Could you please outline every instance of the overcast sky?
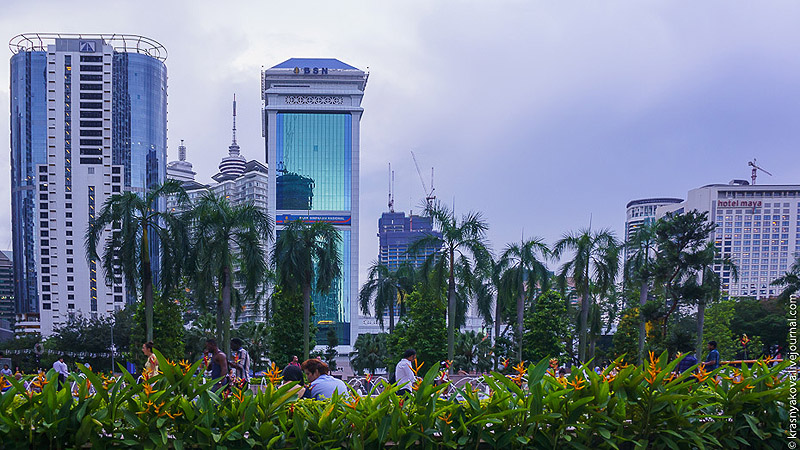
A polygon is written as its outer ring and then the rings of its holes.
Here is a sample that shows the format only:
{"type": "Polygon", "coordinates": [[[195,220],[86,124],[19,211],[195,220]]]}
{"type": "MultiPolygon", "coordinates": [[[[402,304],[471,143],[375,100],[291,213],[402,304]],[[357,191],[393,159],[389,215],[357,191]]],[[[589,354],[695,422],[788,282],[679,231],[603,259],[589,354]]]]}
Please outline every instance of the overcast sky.
{"type": "MultiPolygon", "coordinates": [[[[132,33],[151,37],[168,48],[168,160],[177,159],[177,145],[184,138],[200,182],[209,182],[230,143],[230,100],[237,93],[239,143],[247,159],[266,159],[260,121],[260,71],[292,57],[333,57],[370,72],[361,125],[361,273],[377,255],[377,219],[386,208],[389,161],[396,172],[396,210],[417,209],[424,194],[409,151],[415,150],[428,184],[431,166],[435,167],[436,195],[461,211],[482,210],[491,224],[490,237],[496,250],[523,236],[540,236],[552,243],[567,231],[587,226],[611,228],[622,235],[627,201],[650,196],[684,197],[691,187],[749,177],[748,161],[754,157],[775,176],[758,178],[760,183],[800,184],[800,3],[793,1],[745,2],[715,1],[408,1],[109,1],[3,1],[0,27],[5,40],[24,32],[132,33]]],[[[9,149],[0,152],[0,249],[11,249],[9,149]]],[[[0,110],[9,111],[8,69],[0,70],[0,110]]],[[[9,143],[8,113],[0,113],[0,142],[9,143]]]]}

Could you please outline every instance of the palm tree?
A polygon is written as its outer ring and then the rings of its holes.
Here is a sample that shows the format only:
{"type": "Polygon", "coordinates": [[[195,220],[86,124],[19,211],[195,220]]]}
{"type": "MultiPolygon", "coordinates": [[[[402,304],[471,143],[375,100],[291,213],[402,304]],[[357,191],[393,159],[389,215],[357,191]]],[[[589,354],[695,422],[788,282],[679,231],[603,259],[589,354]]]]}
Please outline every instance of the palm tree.
{"type": "Polygon", "coordinates": [[[800,291],[800,256],[797,259],[786,273],[772,282],[773,285],[781,286],[785,286],[777,298],[783,302],[787,302],[800,291]]]}
{"type": "Polygon", "coordinates": [[[153,341],[153,320],[154,288],[151,252],[156,251],[151,244],[155,241],[160,248],[159,280],[162,298],[167,298],[180,279],[183,259],[187,253],[188,245],[183,221],[173,212],[161,210],[159,205],[167,196],[176,196],[179,203],[187,202],[188,198],[179,181],[170,180],[159,186],[155,186],[142,196],[130,191],[112,196],[106,200],[96,218],[90,221],[85,237],[86,258],[90,265],[97,260],[101,260],[107,283],[112,283],[120,271],[130,292],[135,298],[140,291],[144,298],[146,337],[148,341],[153,341]],[[98,254],[98,244],[108,226],[111,232],[106,235],[102,259],[98,254]]]}
{"type": "Polygon", "coordinates": [[[277,281],[280,286],[294,292],[302,292],[304,305],[303,329],[304,337],[304,355],[307,360],[310,355],[310,340],[309,331],[312,287],[318,293],[324,295],[330,292],[336,279],[342,275],[342,259],[338,249],[342,240],[340,232],[331,224],[326,222],[317,222],[309,225],[298,219],[290,223],[279,232],[273,255],[273,264],[276,268],[277,281]]]}
{"type": "Polygon", "coordinates": [[[696,267],[696,271],[701,281],[693,286],[689,286],[687,291],[696,290],[696,295],[698,303],[696,343],[696,356],[699,361],[702,356],[703,348],[705,311],[707,304],[711,301],[717,300],[722,296],[721,279],[718,272],[714,271],[714,265],[720,265],[724,268],[730,271],[731,278],[736,281],[739,275],[737,265],[728,257],[718,257],[717,251],[713,242],[708,242],[705,249],[697,255],[696,267]]]}
{"type": "Polygon", "coordinates": [[[638,361],[641,365],[644,360],[644,349],[646,338],[646,320],[642,312],[643,306],[647,303],[650,285],[653,278],[656,274],[657,251],[656,242],[656,223],[647,223],[640,227],[629,241],[625,244],[629,256],[625,262],[625,272],[627,280],[640,283],[639,314],[638,361]]]}
{"type": "Polygon", "coordinates": [[[351,365],[356,373],[361,373],[364,369],[368,370],[370,374],[374,374],[377,368],[387,367],[385,361],[388,354],[387,351],[386,338],[386,334],[359,334],[353,346],[355,351],[351,356],[351,365]]]}
{"type": "Polygon", "coordinates": [[[396,272],[390,272],[389,268],[385,265],[377,262],[373,262],[369,269],[368,275],[368,279],[361,289],[359,295],[360,306],[363,314],[368,315],[370,303],[372,304],[376,318],[383,331],[383,318],[384,312],[388,310],[389,316],[389,333],[393,332],[395,323],[394,318],[394,309],[398,301],[399,294],[398,281],[396,277],[396,272]]]}
{"type": "Polygon", "coordinates": [[[225,354],[230,352],[230,320],[232,297],[235,304],[239,304],[239,293],[233,286],[235,276],[243,285],[243,296],[248,299],[256,299],[268,273],[267,254],[263,239],[272,234],[272,226],[269,217],[260,209],[252,204],[232,205],[226,198],[209,193],[200,198],[196,206],[188,214],[193,226],[195,247],[192,255],[196,271],[194,282],[198,297],[205,298],[210,291],[218,294],[217,313],[218,330],[225,354]]]}
{"type": "Polygon", "coordinates": [[[549,274],[542,260],[548,257],[550,252],[546,244],[539,238],[529,238],[517,243],[508,244],[505,249],[500,259],[499,266],[504,272],[502,278],[502,289],[508,298],[516,298],[516,327],[518,339],[517,359],[522,362],[523,332],[523,325],[525,302],[533,300],[538,284],[541,288],[548,280],[549,274]]]}
{"type": "Polygon", "coordinates": [[[589,229],[584,229],[576,233],[572,232],[567,234],[556,243],[552,252],[555,258],[559,258],[567,251],[574,251],[573,258],[562,265],[560,276],[566,279],[569,275],[574,279],[576,293],[581,297],[581,304],[579,326],[579,358],[581,362],[586,362],[588,338],[588,321],[590,305],[591,291],[590,287],[593,283],[598,293],[603,294],[613,285],[618,271],[620,246],[613,232],[607,229],[594,232],[589,229]]]}
{"type": "MultiPolygon", "coordinates": [[[[465,262],[471,257],[477,261],[476,265],[485,264],[489,256],[486,234],[488,225],[480,212],[471,212],[459,219],[444,205],[438,202],[427,206],[426,211],[440,231],[442,236],[430,234],[414,242],[409,248],[409,253],[418,254],[424,249],[432,247],[441,248],[427,257],[421,269],[426,276],[426,280],[433,280],[434,292],[441,292],[443,281],[447,279],[448,343],[448,360],[452,361],[454,354],[454,347],[457,316],[457,297],[456,276],[459,271],[463,276],[467,272],[458,268],[466,269],[465,262]]],[[[474,287],[473,283],[463,283],[467,288],[463,293],[468,293],[470,287],[474,287]]]]}

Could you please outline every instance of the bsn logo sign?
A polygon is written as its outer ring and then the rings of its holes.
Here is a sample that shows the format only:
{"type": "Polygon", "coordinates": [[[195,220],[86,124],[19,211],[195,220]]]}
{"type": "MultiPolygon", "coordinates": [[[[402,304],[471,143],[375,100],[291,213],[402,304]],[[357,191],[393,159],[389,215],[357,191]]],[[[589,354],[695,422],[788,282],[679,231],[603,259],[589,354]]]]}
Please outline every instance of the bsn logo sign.
{"type": "Polygon", "coordinates": [[[82,53],[93,53],[96,51],[95,42],[93,41],[80,41],[79,44],[79,51],[82,53]]]}
{"type": "Polygon", "coordinates": [[[319,75],[328,75],[328,68],[319,68],[315,67],[311,68],[307,67],[302,68],[296,67],[294,69],[294,73],[299,74],[301,73],[306,75],[310,74],[319,75]]]}

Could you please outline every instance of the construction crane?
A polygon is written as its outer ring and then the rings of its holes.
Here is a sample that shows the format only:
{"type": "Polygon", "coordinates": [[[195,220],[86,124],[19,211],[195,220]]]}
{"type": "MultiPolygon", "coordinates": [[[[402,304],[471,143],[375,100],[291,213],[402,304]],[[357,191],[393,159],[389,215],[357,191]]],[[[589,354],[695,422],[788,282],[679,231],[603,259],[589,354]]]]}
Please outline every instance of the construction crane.
{"type": "Polygon", "coordinates": [[[412,149],[411,153],[414,162],[424,190],[426,196],[425,198],[428,208],[432,207],[433,202],[436,198],[434,194],[433,194],[435,190],[434,185],[434,167],[431,168],[431,181],[430,189],[429,191],[423,177],[415,154],[412,149]]]}
{"type": "Polygon", "coordinates": [[[772,176],[772,174],[766,170],[756,164],[756,160],[754,157],[753,161],[748,161],[748,165],[752,167],[751,175],[752,185],[756,185],[757,172],[759,170],[767,174],[768,175],[772,176]]]}
{"type": "Polygon", "coordinates": [[[389,210],[392,214],[395,212],[394,207],[394,172],[391,168],[391,163],[389,163],[390,181],[389,192],[388,203],[389,210]]]}

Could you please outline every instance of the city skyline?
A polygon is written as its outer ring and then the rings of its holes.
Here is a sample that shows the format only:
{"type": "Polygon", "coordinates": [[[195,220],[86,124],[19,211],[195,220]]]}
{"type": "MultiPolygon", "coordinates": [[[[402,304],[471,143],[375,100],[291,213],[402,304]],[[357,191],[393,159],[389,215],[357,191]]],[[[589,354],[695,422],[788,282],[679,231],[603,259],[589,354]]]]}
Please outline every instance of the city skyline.
{"type": "MultiPolygon", "coordinates": [[[[38,2],[58,14],[39,15],[28,3],[15,2],[0,21],[9,35],[34,31],[108,31],[96,24],[114,16],[114,27],[152,37],[169,48],[169,106],[168,161],[176,160],[179,141],[184,139],[199,182],[207,182],[217,169],[219,150],[230,144],[229,101],[235,91],[239,105],[239,140],[249,157],[263,160],[257,149],[263,148],[258,81],[260,70],[295,56],[336,58],[371,72],[362,123],[360,280],[379,249],[372,222],[386,210],[389,161],[396,170],[396,210],[418,211],[424,194],[409,151],[416,151],[427,184],[431,165],[436,169],[436,195],[459,211],[482,210],[491,224],[490,237],[496,250],[524,236],[539,235],[552,244],[565,231],[587,226],[612,228],[622,240],[627,201],[649,197],[681,197],[695,187],[749,177],[747,162],[754,157],[775,176],[759,176],[760,184],[797,184],[800,171],[792,152],[800,140],[800,131],[793,127],[800,91],[795,82],[800,72],[792,47],[800,35],[795,28],[800,9],[791,3],[735,7],[719,2],[684,8],[680,4],[649,7],[619,3],[573,9],[552,5],[508,3],[489,12],[479,7],[457,8],[455,3],[367,6],[353,16],[342,15],[343,5],[277,6],[271,16],[304,14],[304,26],[299,28],[278,22],[263,32],[257,6],[230,11],[208,2],[187,10],[180,4],[162,5],[163,17],[143,19],[148,7],[124,17],[98,11],[83,15],[80,7],[61,8],[57,2],[38,2]]],[[[0,213],[10,218],[10,183],[0,185],[0,213]]],[[[0,248],[10,249],[10,220],[0,221],[0,248]]],[[[8,73],[0,76],[0,105],[9,106],[8,73]]],[[[0,128],[8,143],[8,115],[1,115],[0,128]]],[[[8,152],[0,152],[0,164],[8,168],[8,152]]]]}

